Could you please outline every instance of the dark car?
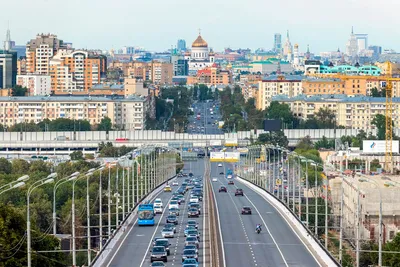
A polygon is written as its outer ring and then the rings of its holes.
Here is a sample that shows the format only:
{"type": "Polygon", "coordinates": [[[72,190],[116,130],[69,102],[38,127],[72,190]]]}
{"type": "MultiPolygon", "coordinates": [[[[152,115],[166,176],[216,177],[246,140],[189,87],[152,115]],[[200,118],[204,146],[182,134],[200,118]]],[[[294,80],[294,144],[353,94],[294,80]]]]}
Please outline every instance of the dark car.
{"type": "Polygon", "coordinates": [[[186,259],[193,258],[197,260],[198,260],[198,256],[196,250],[190,249],[186,249],[183,251],[182,258],[182,262],[186,261],[184,260],[186,259]]]}
{"type": "Polygon", "coordinates": [[[152,263],[151,267],[165,267],[165,266],[164,262],[160,261],[156,261],[152,263]]]}
{"type": "Polygon", "coordinates": [[[167,255],[170,255],[170,248],[169,248],[171,244],[169,243],[168,239],[158,239],[155,243],[154,247],[155,246],[164,246],[167,252],[167,255]]]}
{"type": "Polygon", "coordinates": [[[238,188],[237,190],[236,188],[235,195],[236,196],[240,196],[238,195],[243,196],[244,196],[243,190],[238,188]]]}
{"type": "Polygon", "coordinates": [[[198,228],[198,224],[197,221],[193,220],[188,220],[187,222],[187,226],[192,226],[196,228],[197,229],[198,228]]]}
{"type": "Polygon", "coordinates": [[[194,208],[191,208],[190,210],[189,208],[188,215],[189,218],[194,217],[199,217],[199,213],[198,209],[194,208]]]}
{"type": "Polygon", "coordinates": [[[221,186],[219,189],[219,192],[227,192],[227,188],[225,186],[221,186]]]}
{"type": "Polygon", "coordinates": [[[150,258],[151,264],[153,261],[160,260],[164,262],[166,262],[168,261],[167,256],[167,252],[164,246],[156,246],[154,247],[153,247],[150,258]]]}
{"type": "Polygon", "coordinates": [[[229,182],[228,180],[228,185],[234,185],[234,181],[230,180],[229,182]]]}
{"type": "Polygon", "coordinates": [[[166,223],[172,223],[176,225],[178,224],[178,221],[177,216],[173,215],[169,215],[171,216],[167,216],[166,221],[166,223]]]}
{"type": "Polygon", "coordinates": [[[224,175],[224,172],[221,172],[218,174],[223,175],[224,175]]]}
{"type": "Polygon", "coordinates": [[[241,214],[247,214],[251,215],[252,213],[252,211],[250,207],[246,206],[244,206],[241,211],[241,214]]]}

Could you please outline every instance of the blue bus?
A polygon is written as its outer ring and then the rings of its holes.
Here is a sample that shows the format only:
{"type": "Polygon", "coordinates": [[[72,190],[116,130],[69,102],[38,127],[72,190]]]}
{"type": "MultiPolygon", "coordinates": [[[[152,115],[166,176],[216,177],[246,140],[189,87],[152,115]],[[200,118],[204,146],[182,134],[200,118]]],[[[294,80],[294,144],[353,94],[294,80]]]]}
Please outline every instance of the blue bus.
{"type": "Polygon", "coordinates": [[[154,226],[155,222],[154,217],[154,208],[153,204],[140,204],[138,208],[138,225],[141,226],[149,225],[154,226]]]}
{"type": "Polygon", "coordinates": [[[233,173],[231,169],[228,169],[227,171],[227,175],[232,175],[233,173]]]}

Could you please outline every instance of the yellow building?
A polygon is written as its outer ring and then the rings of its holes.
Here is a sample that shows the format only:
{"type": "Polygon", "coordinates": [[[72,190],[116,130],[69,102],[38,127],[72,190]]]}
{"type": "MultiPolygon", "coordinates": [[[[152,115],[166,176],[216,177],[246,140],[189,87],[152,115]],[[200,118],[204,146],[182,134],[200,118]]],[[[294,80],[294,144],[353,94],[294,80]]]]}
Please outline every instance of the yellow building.
{"type": "MultiPolygon", "coordinates": [[[[322,108],[329,108],[336,116],[336,124],[349,128],[368,130],[375,127],[371,122],[376,114],[385,114],[385,106],[386,108],[385,98],[361,96],[350,97],[343,95],[316,95],[312,96],[300,95],[300,96],[289,98],[290,97],[280,96],[274,97],[273,100],[281,103],[285,103],[289,105],[291,110],[296,117],[305,120],[315,114],[322,108]]],[[[399,115],[400,113],[400,98],[393,98],[393,119],[395,127],[400,127],[399,115]]]]}
{"type": "Polygon", "coordinates": [[[208,86],[224,85],[228,85],[232,83],[232,75],[230,71],[226,70],[222,70],[214,63],[215,64],[211,67],[207,67],[203,69],[197,71],[197,75],[195,76],[188,76],[187,80],[187,84],[189,85],[198,84],[204,84],[208,86]]]}
{"type": "Polygon", "coordinates": [[[154,62],[121,62],[115,61],[110,63],[109,68],[122,70],[125,77],[131,77],[145,81],[152,81],[156,84],[172,84],[172,79],[174,75],[173,68],[173,64],[171,63],[152,61],[154,62]]]}

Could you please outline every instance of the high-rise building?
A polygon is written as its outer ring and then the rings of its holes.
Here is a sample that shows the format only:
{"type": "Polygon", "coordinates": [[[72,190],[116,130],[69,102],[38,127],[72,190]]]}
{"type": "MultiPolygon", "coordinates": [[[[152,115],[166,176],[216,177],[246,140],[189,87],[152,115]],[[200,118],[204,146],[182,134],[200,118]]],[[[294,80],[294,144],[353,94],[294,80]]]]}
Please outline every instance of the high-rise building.
{"type": "Polygon", "coordinates": [[[355,34],[355,37],[357,41],[357,48],[358,48],[357,52],[360,53],[362,51],[367,49],[368,47],[368,34],[355,34]]]}
{"type": "Polygon", "coordinates": [[[292,47],[290,40],[289,33],[289,31],[287,31],[287,38],[283,48],[283,55],[286,56],[293,50],[292,47]]]}
{"type": "Polygon", "coordinates": [[[17,68],[17,53],[14,51],[8,51],[0,50],[0,88],[10,88],[14,86],[15,86],[16,82],[17,68]]]}
{"type": "Polygon", "coordinates": [[[351,33],[350,38],[347,43],[346,48],[346,55],[350,57],[355,58],[357,55],[359,50],[358,49],[358,43],[355,33],[354,35],[353,26],[352,29],[351,33]]]}
{"type": "Polygon", "coordinates": [[[122,48],[122,54],[132,55],[135,54],[135,48],[131,46],[125,46],[123,47],[122,48]]]}
{"type": "Polygon", "coordinates": [[[106,74],[106,57],[102,55],[98,55],[90,51],[84,50],[75,50],[60,49],[56,55],[49,61],[52,88],[55,93],[65,94],[67,92],[88,92],[93,85],[100,83],[100,78],[106,74]]]}
{"type": "Polygon", "coordinates": [[[282,50],[282,41],[281,34],[279,33],[275,33],[274,38],[274,46],[273,51],[278,54],[281,54],[282,50]]]}
{"type": "Polygon", "coordinates": [[[177,47],[178,51],[186,51],[186,41],[183,39],[179,39],[177,42],[177,47]]]}
{"type": "Polygon", "coordinates": [[[10,51],[13,47],[14,45],[15,47],[15,42],[11,41],[10,29],[7,29],[6,38],[6,40],[4,42],[4,50],[6,51],[10,51]]]}
{"type": "Polygon", "coordinates": [[[378,58],[382,53],[382,47],[380,46],[370,46],[369,45],[368,50],[372,50],[373,52],[373,56],[374,58],[378,58]]]}
{"type": "Polygon", "coordinates": [[[56,35],[50,34],[41,34],[36,36],[36,39],[32,39],[26,46],[27,68],[27,73],[45,74],[49,74],[50,59],[55,55],[60,48],[67,48],[63,43],[63,41],[58,39],[56,35]]]}

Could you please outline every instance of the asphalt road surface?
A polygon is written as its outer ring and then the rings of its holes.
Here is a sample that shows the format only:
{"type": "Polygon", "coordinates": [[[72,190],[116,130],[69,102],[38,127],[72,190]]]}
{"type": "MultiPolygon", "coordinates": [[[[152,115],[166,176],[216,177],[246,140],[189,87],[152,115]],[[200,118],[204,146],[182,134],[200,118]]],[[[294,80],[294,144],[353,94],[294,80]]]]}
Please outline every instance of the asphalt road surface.
{"type": "MultiPolygon", "coordinates": [[[[156,224],[153,226],[143,226],[139,227],[136,222],[132,228],[126,231],[130,231],[120,248],[110,262],[104,266],[111,267],[134,267],[151,266],[150,259],[150,253],[152,246],[152,240],[156,237],[161,237],[161,232],[168,216],[168,202],[172,197],[172,193],[166,192],[162,192],[157,197],[162,199],[164,207],[164,213],[156,215],[156,224]]],[[[180,215],[178,216],[179,222],[176,229],[177,231],[174,238],[169,239],[171,245],[170,248],[171,253],[165,266],[181,266],[181,257],[183,250],[185,238],[184,231],[186,224],[189,219],[187,215],[187,207],[189,200],[189,194],[185,193],[185,203],[180,204],[180,215]]],[[[208,227],[206,222],[206,230],[204,227],[204,210],[206,199],[200,202],[202,209],[201,214],[199,218],[190,218],[190,220],[194,219],[198,221],[199,225],[199,231],[201,235],[201,239],[199,253],[199,266],[209,266],[209,249],[204,249],[208,244],[208,227]]],[[[192,171],[195,176],[204,176],[204,160],[200,159],[195,162],[186,163],[183,171],[187,173],[192,171]]],[[[186,177],[185,178],[176,178],[180,186],[186,177]]],[[[179,186],[172,186],[173,191],[177,190],[179,186]]]]}
{"type": "Polygon", "coordinates": [[[215,122],[221,120],[221,116],[219,110],[216,109],[216,107],[219,107],[219,103],[214,104],[205,102],[197,102],[193,104],[194,115],[189,117],[188,133],[195,134],[223,134],[222,130],[218,128],[218,123],[215,122]],[[201,116],[199,121],[196,117],[199,112],[201,116]],[[210,108],[212,108],[214,114],[211,114],[210,108]]]}
{"type": "Polygon", "coordinates": [[[232,164],[223,163],[223,167],[218,167],[218,163],[211,163],[211,177],[218,177],[218,182],[212,182],[217,202],[221,225],[222,235],[227,267],[258,266],[302,266],[307,267],[320,266],[313,256],[286,222],[273,207],[259,195],[246,186],[234,179],[234,185],[228,185],[228,181],[226,178],[226,172],[228,168],[233,169],[232,164]],[[252,211],[252,215],[241,215],[241,209],[245,206],[251,207],[252,211]],[[241,188],[244,192],[244,196],[235,196],[234,194],[237,188],[241,188]],[[259,235],[254,231],[257,224],[262,224],[262,231],[259,235]],[[226,186],[228,193],[223,192],[219,193],[218,190],[221,186],[226,186]],[[218,174],[223,171],[224,175],[218,174]]]}

